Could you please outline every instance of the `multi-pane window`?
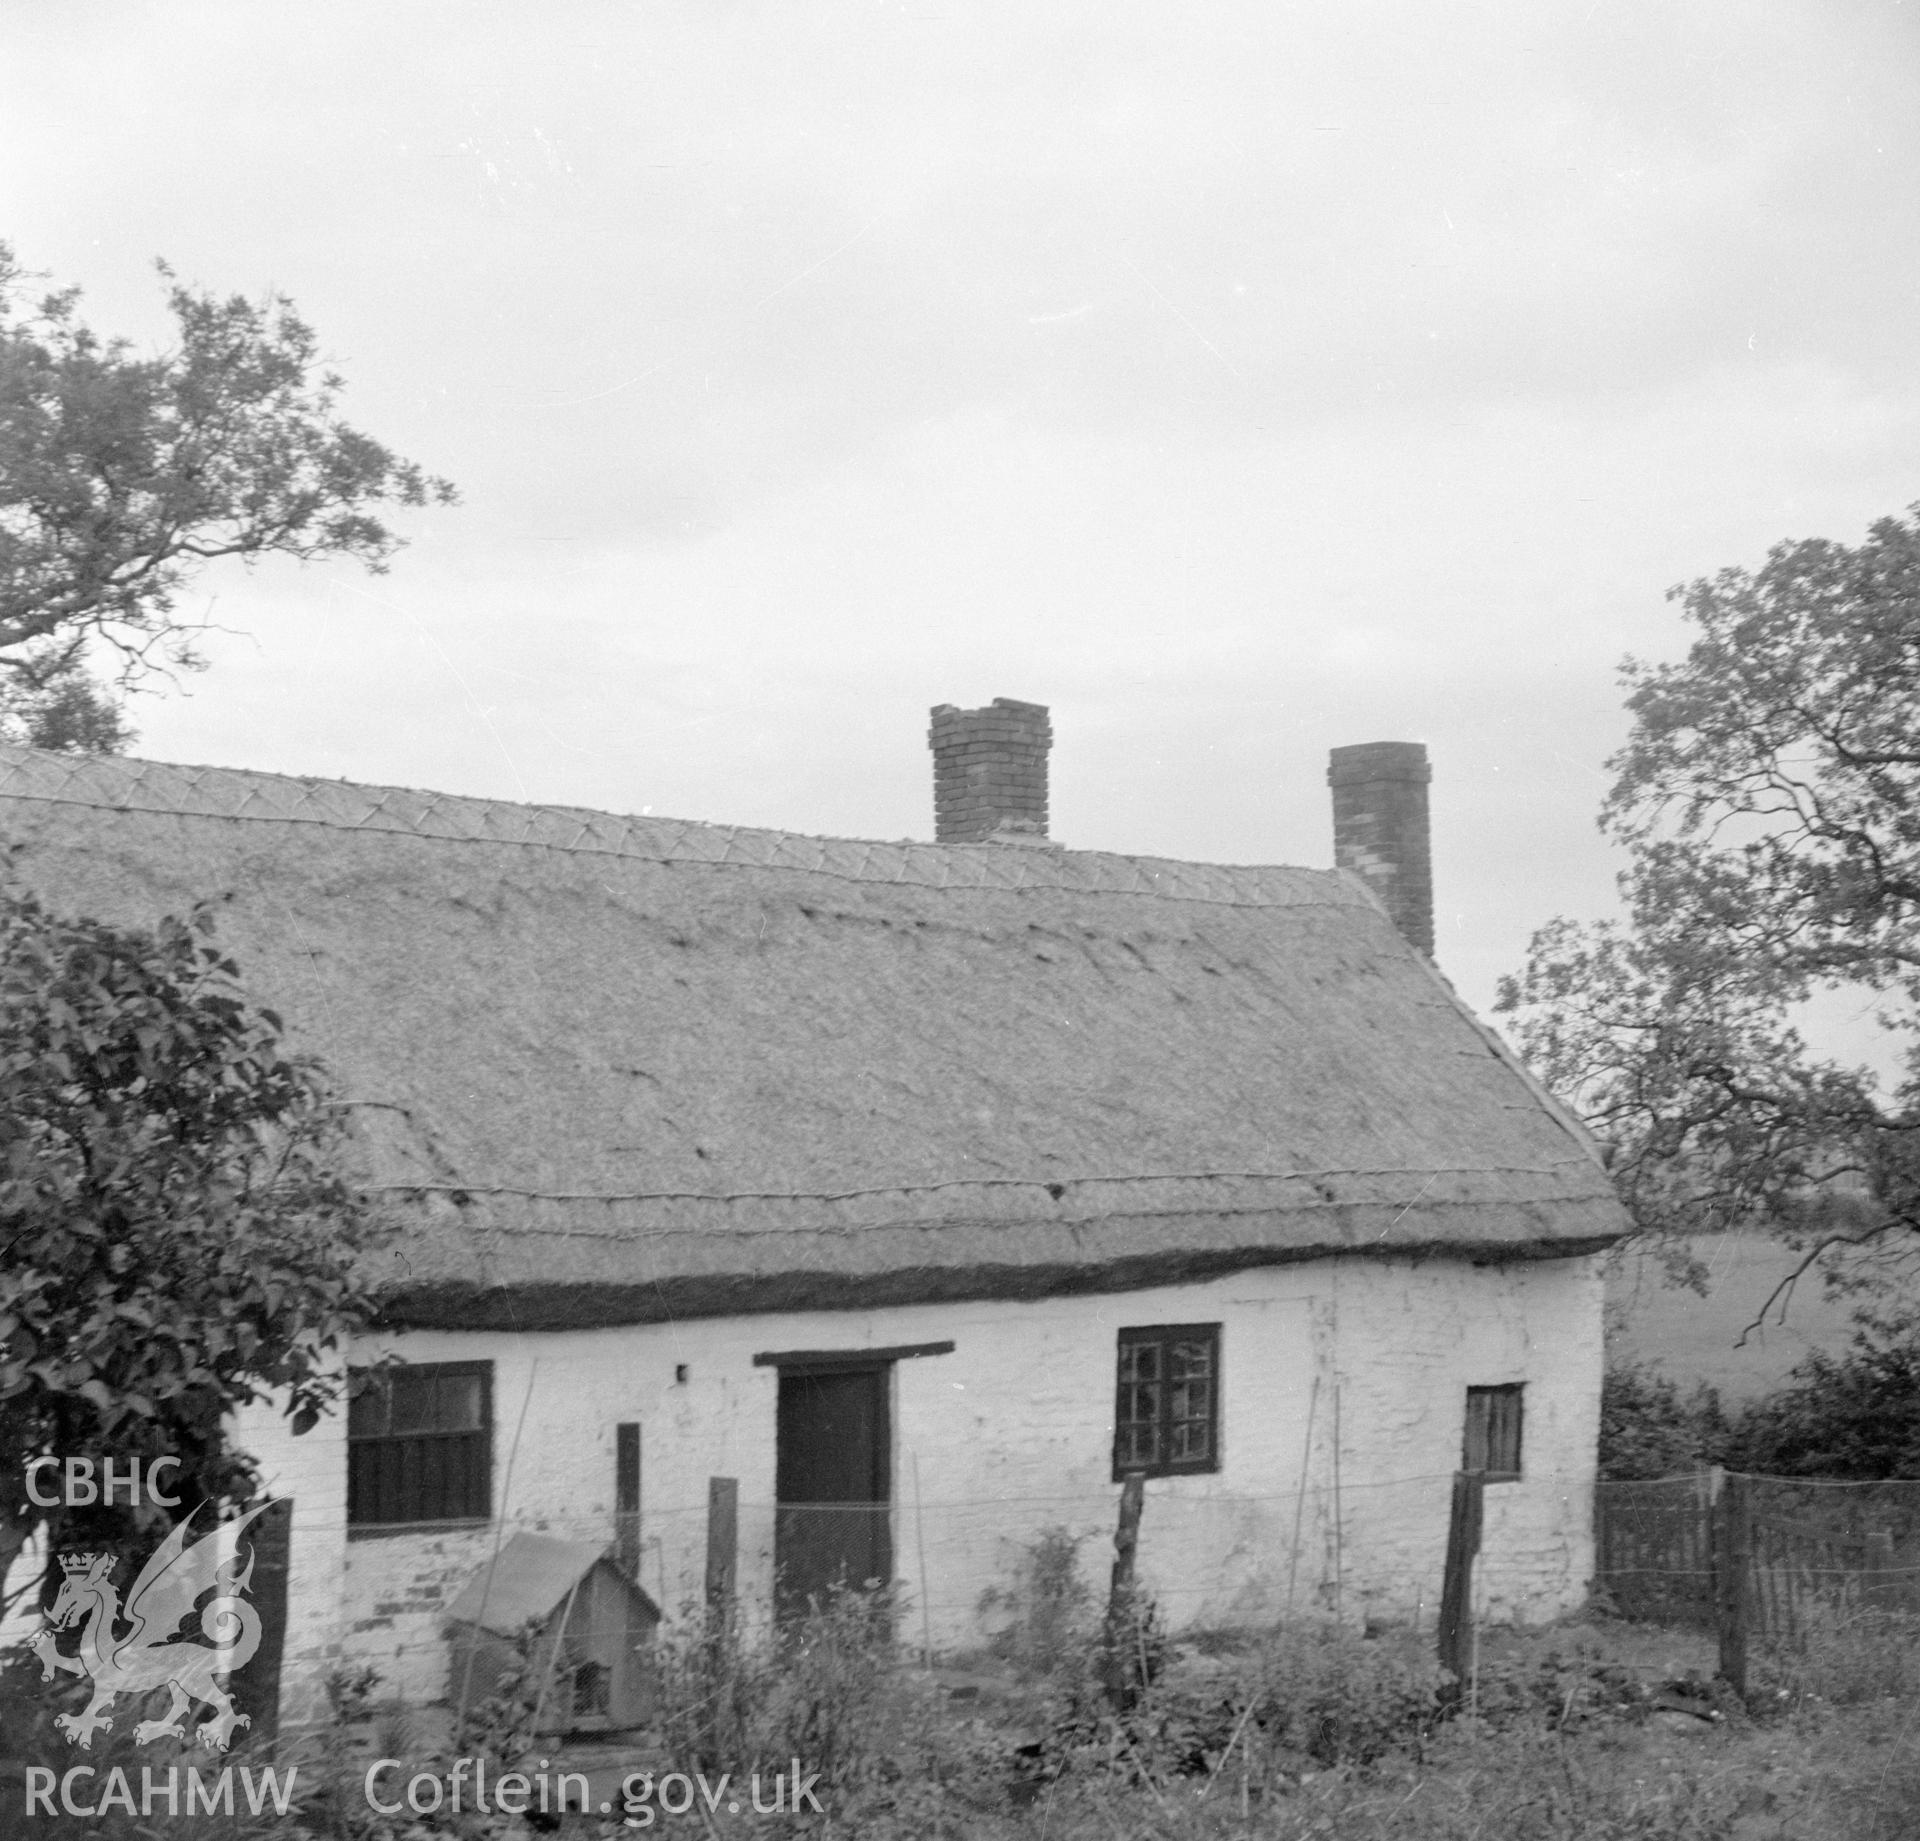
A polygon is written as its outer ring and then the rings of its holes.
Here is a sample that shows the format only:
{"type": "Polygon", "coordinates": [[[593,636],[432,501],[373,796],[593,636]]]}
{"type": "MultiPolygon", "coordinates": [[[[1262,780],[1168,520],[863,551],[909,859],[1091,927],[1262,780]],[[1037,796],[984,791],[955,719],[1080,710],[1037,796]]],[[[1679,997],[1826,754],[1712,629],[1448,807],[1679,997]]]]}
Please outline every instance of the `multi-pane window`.
{"type": "Polygon", "coordinates": [[[491,1508],[491,1362],[467,1362],[389,1366],[351,1371],[348,1422],[348,1523],[352,1526],[487,1519],[491,1508]]]}
{"type": "Polygon", "coordinates": [[[1114,1455],[1115,1480],[1135,1471],[1154,1476],[1218,1470],[1219,1434],[1219,1324],[1188,1324],[1124,1328],[1119,1333],[1114,1455]]]}
{"type": "Polygon", "coordinates": [[[1462,1469],[1482,1475],[1486,1481],[1517,1480],[1521,1475],[1522,1385],[1469,1387],[1467,1391],[1462,1469]]]}

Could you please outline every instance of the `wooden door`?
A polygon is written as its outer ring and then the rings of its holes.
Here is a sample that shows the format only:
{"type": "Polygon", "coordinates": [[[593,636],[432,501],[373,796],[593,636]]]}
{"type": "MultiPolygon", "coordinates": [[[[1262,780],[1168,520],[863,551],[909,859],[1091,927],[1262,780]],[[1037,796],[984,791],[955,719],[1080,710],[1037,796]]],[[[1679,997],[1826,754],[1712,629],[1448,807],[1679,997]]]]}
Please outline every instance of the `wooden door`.
{"type": "Polygon", "coordinates": [[[779,1376],[776,1464],[776,1607],[783,1619],[798,1615],[835,1586],[865,1587],[891,1584],[889,1365],[854,1368],[787,1368],[779,1376]]]}

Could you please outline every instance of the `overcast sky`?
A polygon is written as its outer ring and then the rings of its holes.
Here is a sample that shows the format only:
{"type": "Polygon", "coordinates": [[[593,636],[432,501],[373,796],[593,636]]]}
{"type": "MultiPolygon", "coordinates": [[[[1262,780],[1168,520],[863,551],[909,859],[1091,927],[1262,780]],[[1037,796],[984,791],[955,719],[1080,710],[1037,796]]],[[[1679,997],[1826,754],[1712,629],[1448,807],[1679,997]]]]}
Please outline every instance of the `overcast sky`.
{"type": "Polygon", "coordinates": [[[154,256],[215,290],[290,295],[347,378],[349,419],[461,486],[459,509],[415,514],[391,575],[288,564],[207,576],[190,606],[219,624],[208,673],[135,709],[143,754],[855,836],[931,836],[927,707],[1013,696],[1053,707],[1053,834],[1070,845],[1227,861],[1329,862],[1325,751],[1337,743],[1416,738],[1433,754],[1439,961],[1479,1006],[1549,915],[1600,911],[1615,868],[1592,823],[1622,721],[1616,663],[1684,645],[1666,588],[1803,535],[1848,540],[1920,496],[1919,25],[1899,3],[1388,5],[859,4],[12,4],[0,9],[0,230],[28,266],[84,287],[90,322],[150,342],[165,331],[154,256]]]}

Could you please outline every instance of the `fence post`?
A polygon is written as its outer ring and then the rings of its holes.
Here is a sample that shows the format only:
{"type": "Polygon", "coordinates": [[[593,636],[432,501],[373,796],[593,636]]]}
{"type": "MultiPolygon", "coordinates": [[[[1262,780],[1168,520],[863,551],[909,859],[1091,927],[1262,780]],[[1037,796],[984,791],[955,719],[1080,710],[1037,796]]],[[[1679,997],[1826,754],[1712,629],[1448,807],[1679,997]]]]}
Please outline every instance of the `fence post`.
{"type": "Polygon", "coordinates": [[[292,1499],[275,1498],[251,1528],[251,1583],[247,1591],[260,1621],[260,1640],[252,1657],[227,1683],[236,1706],[251,1717],[247,1740],[256,1747],[270,1747],[278,1736],[281,1681],[287,1620],[292,1499]]]}
{"type": "Polygon", "coordinates": [[[1134,1576],[1139,1524],[1144,1500],[1144,1473],[1130,1471],[1124,1479],[1114,1543],[1115,1550],[1103,1642],[1104,1686],[1109,1700],[1118,1711],[1125,1711],[1135,1699],[1137,1672],[1132,1649],[1138,1634],[1134,1595],[1134,1576]]]}
{"type": "Polygon", "coordinates": [[[1712,1533],[1711,1550],[1720,1675],[1744,1702],[1747,1693],[1748,1641],[1750,1621],[1750,1567],[1752,1544],[1750,1478],[1715,1467],[1712,1476],[1712,1533]]]}
{"type": "Polygon", "coordinates": [[[1479,1473],[1458,1472],[1454,1474],[1438,1633],[1438,1661],[1455,1676],[1457,1684],[1464,1684],[1471,1674],[1474,1648],[1471,1600],[1474,1563],[1480,1548],[1483,1513],[1483,1479],[1479,1473]]]}
{"type": "Polygon", "coordinates": [[[641,1561],[640,1524],[641,1481],[641,1425],[637,1422],[621,1422],[615,1426],[615,1525],[618,1562],[630,1579],[639,1582],[641,1561]]]}
{"type": "Polygon", "coordinates": [[[731,1616],[736,1588],[737,1566],[738,1489],[737,1479],[716,1476],[709,1481],[705,1583],[705,1596],[710,1621],[723,1625],[731,1616]]]}

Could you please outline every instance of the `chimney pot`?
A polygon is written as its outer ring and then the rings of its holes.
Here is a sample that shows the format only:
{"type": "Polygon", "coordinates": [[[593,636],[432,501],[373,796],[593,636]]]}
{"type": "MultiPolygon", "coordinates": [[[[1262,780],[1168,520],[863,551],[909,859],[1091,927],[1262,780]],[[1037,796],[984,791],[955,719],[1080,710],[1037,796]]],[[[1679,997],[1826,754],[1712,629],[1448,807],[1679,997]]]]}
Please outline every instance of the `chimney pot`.
{"type": "Polygon", "coordinates": [[[1044,841],[1047,829],[1047,772],[1051,733],[1047,706],[998,697],[990,706],[969,711],[946,703],[933,707],[928,740],[934,755],[936,840],[943,843],[987,841],[998,834],[1012,841],[1044,841]]]}
{"type": "Polygon", "coordinates": [[[1424,744],[1403,742],[1382,742],[1333,748],[1327,776],[1332,793],[1336,866],[1360,875],[1382,902],[1399,931],[1426,956],[1433,957],[1434,933],[1428,786],[1432,776],[1424,744]]]}

